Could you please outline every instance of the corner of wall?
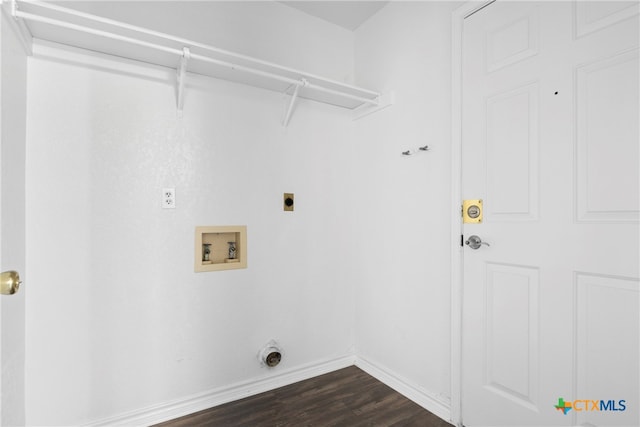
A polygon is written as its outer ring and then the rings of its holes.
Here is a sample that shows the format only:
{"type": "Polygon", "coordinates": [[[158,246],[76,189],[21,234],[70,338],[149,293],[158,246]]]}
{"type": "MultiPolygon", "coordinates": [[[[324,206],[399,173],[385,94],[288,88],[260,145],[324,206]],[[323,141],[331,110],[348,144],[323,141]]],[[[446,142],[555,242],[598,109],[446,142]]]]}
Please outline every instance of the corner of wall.
{"type": "Polygon", "coordinates": [[[444,420],[450,422],[451,418],[450,401],[439,395],[430,392],[412,382],[386,370],[372,363],[361,357],[356,356],[355,361],[356,366],[419,405],[430,412],[444,420]]]}

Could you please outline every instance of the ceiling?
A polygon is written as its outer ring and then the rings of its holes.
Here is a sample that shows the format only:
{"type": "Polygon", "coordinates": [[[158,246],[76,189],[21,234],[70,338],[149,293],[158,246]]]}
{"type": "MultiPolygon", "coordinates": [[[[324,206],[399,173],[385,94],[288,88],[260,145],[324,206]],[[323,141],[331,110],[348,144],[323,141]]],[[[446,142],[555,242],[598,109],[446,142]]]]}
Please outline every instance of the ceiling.
{"type": "Polygon", "coordinates": [[[356,29],[363,23],[389,2],[378,0],[377,1],[363,0],[341,1],[326,0],[324,1],[280,1],[286,5],[292,7],[311,15],[352,31],[356,29]]]}

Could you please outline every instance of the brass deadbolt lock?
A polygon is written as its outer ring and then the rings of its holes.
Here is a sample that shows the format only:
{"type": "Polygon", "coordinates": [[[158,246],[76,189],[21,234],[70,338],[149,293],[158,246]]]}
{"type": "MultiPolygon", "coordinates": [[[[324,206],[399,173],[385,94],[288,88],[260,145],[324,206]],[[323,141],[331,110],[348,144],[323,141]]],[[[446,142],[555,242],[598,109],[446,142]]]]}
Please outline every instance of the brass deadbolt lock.
{"type": "Polygon", "coordinates": [[[284,211],[293,211],[294,209],[294,194],[292,193],[284,193],[284,206],[283,204],[284,211]]]}
{"type": "Polygon", "coordinates": [[[463,223],[481,223],[483,218],[483,203],[482,199],[469,199],[463,201],[462,211],[463,219],[463,223]]]}

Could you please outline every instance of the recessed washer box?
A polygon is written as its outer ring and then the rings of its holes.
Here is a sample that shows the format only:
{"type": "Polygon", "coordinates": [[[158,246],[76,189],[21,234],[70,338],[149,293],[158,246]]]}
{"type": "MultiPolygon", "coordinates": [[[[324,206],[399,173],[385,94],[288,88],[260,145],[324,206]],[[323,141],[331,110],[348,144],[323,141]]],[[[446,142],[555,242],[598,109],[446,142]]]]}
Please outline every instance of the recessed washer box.
{"type": "Polygon", "coordinates": [[[222,270],[241,269],[247,268],[247,231],[246,226],[197,226],[195,233],[194,268],[196,272],[218,271],[222,270]]]}

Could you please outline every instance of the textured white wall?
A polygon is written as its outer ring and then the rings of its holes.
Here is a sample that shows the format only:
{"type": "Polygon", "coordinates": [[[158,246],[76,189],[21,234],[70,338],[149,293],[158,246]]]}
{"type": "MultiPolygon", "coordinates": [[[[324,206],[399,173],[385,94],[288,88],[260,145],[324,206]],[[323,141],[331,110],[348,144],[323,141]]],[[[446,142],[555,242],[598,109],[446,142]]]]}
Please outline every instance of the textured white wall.
{"type": "Polygon", "coordinates": [[[356,83],[362,86],[397,90],[397,102],[394,106],[357,122],[355,144],[359,154],[357,181],[354,185],[358,188],[356,205],[357,225],[352,232],[357,246],[355,260],[361,273],[356,284],[356,318],[355,323],[356,351],[359,356],[447,406],[450,394],[449,318],[450,314],[450,245],[458,242],[450,242],[450,48],[450,16],[457,3],[445,2],[391,2],[356,31],[355,53],[356,83]],[[400,152],[429,144],[431,151],[403,157],[400,152]]]}
{"type": "MultiPolygon", "coordinates": [[[[351,353],[355,343],[357,355],[445,406],[449,398],[449,289],[450,153],[450,13],[458,4],[427,2],[391,2],[354,34],[288,9],[267,9],[242,17],[231,3],[209,16],[168,3],[157,12],[157,28],[341,80],[349,80],[355,71],[356,83],[374,89],[396,89],[397,105],[353,124],[347,111],[303,100],[286,130],[279,126],[285,101],[281,95],[205,78],[189,79],[183,120],[175,117],[174,71],[133,64],[41,43],[29,63],[28,208],[29,308],[27,316],[27,420],[29,424],[71,424],[91,421],[271,375],[256,363],[256,351],[272,337],[286,348],[282,369],[307,366],[351,353]],[[196,225],[247,224],[249,233],[249,266],[248,270],[193,274],[193,230],[196,225]],[[171,185],[177,189],[177,210],[160,210],[160,189],[171,185]],[[296,210],[292,215],[281,211],[282,192],[296,192],[296,210]],[[427,144],[433,151],[406,158],[399,152],[427,144]],[[192,22],[208,22],[212,22],[206,41],[192,22]]],[[[118,19],[119,9],[98,2],[93,7],[118,19]]]]}
{"type": "MultiPolygon", "coordinates": [[[[285,98],[279,94],[207,78],[189,78],[183,119],[176,118],[174,84],[175,72],[40,43],[29,63],[28,120],[27,213],[29,274],[27,326],[27,422],[31,425],[70,425],[89,422],[235,384],[259,380],[286,370],[316,364],[350,354],[352,349],[353,271],[350,266],[350,215],[342,215],[350,196],[352,124],[347,110],[301,100],[287,129],[280,126],[285,98]],[[198,225],[248,225],[248,270],[193,273],[194,228],[198,225]],[[255,356],[272,337],[284,347],[285,359],[274,372],[261,367],[255,356]],[[164,211],[159,207],[162,187],[176,187],[177,209],[164,211]],[[296,211],[282,212],[282,192],[296,192],[296,211]]],[[[333,63],[336,52],[352,52],[352,35],[329,26],[314,33],[327,44],[312,54],[333,63]]],[[[347,61],[342,74],[351,74],[351,62],[347,61]]],[[[280,21],[282,33],[288,22],[280,21]]]]}

